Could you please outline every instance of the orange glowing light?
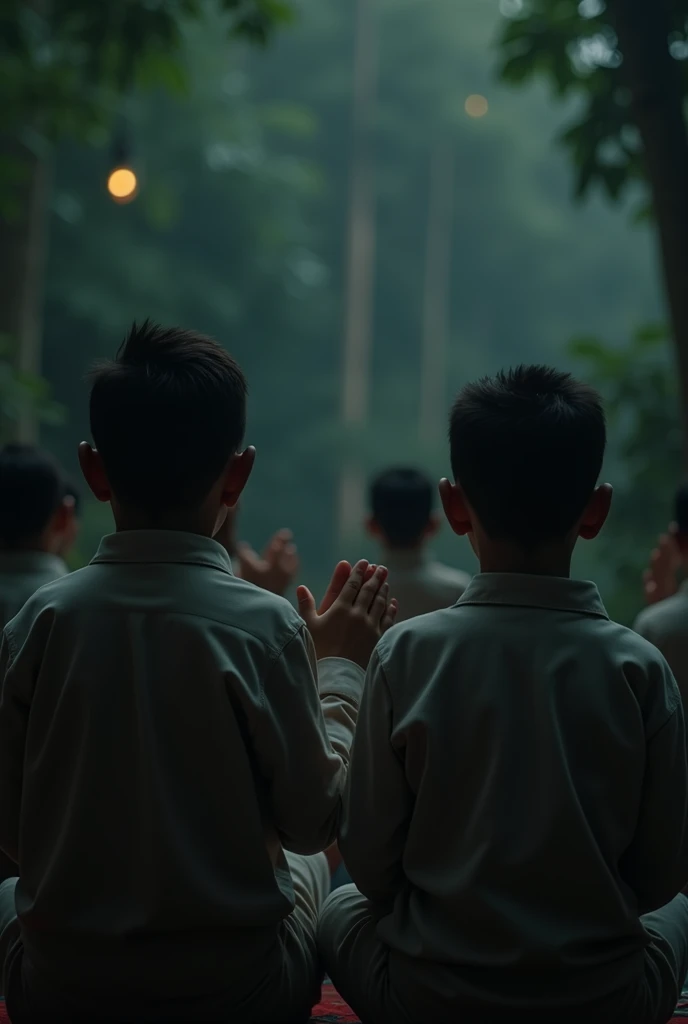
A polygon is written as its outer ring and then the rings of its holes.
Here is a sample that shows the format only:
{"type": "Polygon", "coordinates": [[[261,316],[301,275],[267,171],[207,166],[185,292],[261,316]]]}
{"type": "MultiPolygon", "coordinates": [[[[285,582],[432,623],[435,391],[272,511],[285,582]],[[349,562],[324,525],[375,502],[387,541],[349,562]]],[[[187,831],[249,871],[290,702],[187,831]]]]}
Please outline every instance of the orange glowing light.
{"type": "Polygon", "coordinates": [[[468,96],[465,102],[465,111],[468,116],[472,118],[480,118],[486,115],[489,109],[489,105],[487,100],[484,96],[477,94],[473,94],[468,96]]]}
{"type": "Polygon", "coordinates": [[[138,182],[135,174],[129,167],[118,167],[111,172],[108,178],[107,185],[108,191],[113,199],[119,203],[127,203],[134,199],[137,193],[138,187],[138,182]]]}

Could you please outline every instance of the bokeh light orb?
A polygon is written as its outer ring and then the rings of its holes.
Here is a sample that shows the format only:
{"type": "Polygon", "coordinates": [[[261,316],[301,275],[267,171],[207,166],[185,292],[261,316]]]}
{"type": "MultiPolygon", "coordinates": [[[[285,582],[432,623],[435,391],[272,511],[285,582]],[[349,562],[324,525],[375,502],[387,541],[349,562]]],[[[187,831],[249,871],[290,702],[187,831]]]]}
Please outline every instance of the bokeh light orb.
{"type": "Polygon", "coordinates": [[[137,193],[138,187],[138,182],[135,174],[129,167],[118,167],[113,170],[108,177],[107,186],[109,194],[117,203],[127,203],[134,199],[137,193]]]}
{"type": "Polygon", "coordinates": [[[487,99],[483,96],[479,94],[473,94],[468,96],[465,102],[465,111],[468,116],[474,118],[480,118],[486,115],[489,109],[489,105],[487,99]]]}

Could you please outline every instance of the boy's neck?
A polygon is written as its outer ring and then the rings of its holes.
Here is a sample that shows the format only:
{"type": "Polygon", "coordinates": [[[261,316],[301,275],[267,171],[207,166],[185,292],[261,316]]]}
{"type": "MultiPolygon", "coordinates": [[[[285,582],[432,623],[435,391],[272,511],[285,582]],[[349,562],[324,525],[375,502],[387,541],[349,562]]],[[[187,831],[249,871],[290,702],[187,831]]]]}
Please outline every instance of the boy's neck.
{"type": "Polygon", "coordinates": [[[209,522],[207,518],[195,512],[187,511],[154,516],[136,511],[119,508],[114,513],[116,532],[127,532],[141,530],[150,530],[192,533],[211,538],[215,531],[215,521],[209,522]]]}
{"type": "Polygon", "coordinates": [[[520,549],[510,544],[495,542],[491,542],[484,551],[481,546],[479,558],[481,573],[518,573],[528,575],[539,575],[568,578],[570,574],[572,552],[559,544],[545,545],[533,551],[520,549]]]}
{"type": "Polygon", "coordinates": [[[389,544],[386,540],[382,542],[382,554],[385,564],[391,563],[406,564],[417,564],[423,561],[425,557],[425,546],[422,542],[411,546],[396,546],[389,544]]]}

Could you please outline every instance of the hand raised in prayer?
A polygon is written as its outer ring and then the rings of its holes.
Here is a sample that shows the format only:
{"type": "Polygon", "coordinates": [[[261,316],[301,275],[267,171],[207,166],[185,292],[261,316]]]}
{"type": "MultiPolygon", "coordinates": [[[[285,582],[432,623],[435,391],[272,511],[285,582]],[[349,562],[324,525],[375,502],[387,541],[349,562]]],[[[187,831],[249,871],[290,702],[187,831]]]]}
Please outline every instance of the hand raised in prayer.
{"type": "Polygon", "coordinates": [[[651,553],[649,566],[643,574],[644,592],[647,604],[654,604],[676,593],[677,589],[677,573],[681,563],[681,559],[675,537],[677,527],[673,524],[669,527],[669,532],[661,535],[656,548],[651,553]]]}
{"type": "Polygon", "coordinates": [[[257,554],[249,544],[241,542],[237,545],[235,558],[237,562],[237,573],[241,578],[275,594],[283,595],[292,583],[299,569],[299,558],[291,531],[284,529],[277,532],[268,543],[261,556],[257,554]]]}
{"type": "Polygon", "coordinates": [[[370,566],[367,561],[360,561],[351,569],[348,563],[338,563],[324,599],[317,611],[313,596],[306,587],[300,586],[297,591],[300,612],[313,638],[318,658],[339,657],[353,661],[365,669],[375,646],[380,637],[394,622],[397,610],[397,602],[389,597],[386,568],[382,566],[370,566]]]}

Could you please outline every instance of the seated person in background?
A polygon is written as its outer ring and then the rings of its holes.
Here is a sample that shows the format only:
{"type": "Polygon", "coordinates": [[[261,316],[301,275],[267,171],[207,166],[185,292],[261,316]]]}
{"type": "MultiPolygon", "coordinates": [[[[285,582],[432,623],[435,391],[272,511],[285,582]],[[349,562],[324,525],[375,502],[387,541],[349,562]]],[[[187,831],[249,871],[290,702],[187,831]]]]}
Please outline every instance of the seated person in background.
{"type": "Polygon", "coordinates": [[[223,546],[231,558],[233,570],[236,576],[283,597],[294,581],[299,569],[298,553],[290,530],[282,529],[275,533],[264,549],[262,555],[257,554],[247,542],[238,542],[236,536],[236,525],[238,510],[238,506],[228,510],[225,522],[215,537],[223,546]]]}
{"type": "Polygon", "coordinates": [[[428,541],[439,531],[440,519],[433,512],[434,486],[425,474],[411,468],[393,468],[380,473],[372,482],[370,488],[371,515],[366,523],[368,532],[382,545],[382,558],[389,571],[390,588],[399,604],[398,621],[453,605],[467,587],[470,577],[465,573],[430,559],[427,550],[428,541]]]}
{"type": "Polygon", "coordinates": [[[670,527],[668,532],[660,537],[657,548],[652,552],[649,567],[644,576],[645,592],[648,607],[640,613],[634,625],[636,631],[659,648],[668,662],[676,679],[683,698],[684,708],[688,712],[688,581],[678,585],[678,576],[681,571],[685,576],[688,565],[688,486],[684,485],[677,490],[675,502],[675,521],[670,527]]]}
{"type": "Polygon", "coordinates": [[[95,371],[89,404],[93,442],[79,448],[83,473],[96,498],[111,504],[117,532],[103,540],[92,564],[42,589],[4,631],[0,662],[0,847],[19,864],[19,878],[0,885],[0,947],[5,948],[6,1005],[14,1023],[56,1021],[290,1021],[306,1019],[321,990],[315,939],[318,908],[330,885],[325,850],[336,837],[365,666],[378,638],[394,619],[383,567],[371,575],[367,562],[339,565],[321,615],[305,588],[298,596],[309,629],[286,601],[233,577],[227,552],[212,537],[247,482],[255,452],[240,449],[245,426],[246,382],[235,361],[210,338],[148,323],[132,329],[115,360],[95,371]]]}
{"type": "Polygon", "coordinates": [[[605,447],[605,419],[597,393],[563,373],[544,367],[521,367],[464,387],[451,415],[451,461],[455,483],[441,483],[444,511],[455,533],[469,536],[482,568],[455,607],[403,623],[381,639],[369,668],[353,751],[340,847],[354,882],[331,895],[320,918],[319,940],[325,968],[343,996],[366,1023],[395,1024],[527,1022],[531,1024],[664,1024],[671,1016],[688,969],[688,899],[679,893],[688,880],[688,768],[684,715],[676,684],[662,654],[635,633],[609,620],[594,584],[570,579],[570,559],[577,539],[596,537],[609,511],[611,487],[597,485],[605,447]]]}
{"type": "MultiPolygon", "coordinates": [[[[30,446],[8,445],[0,449],[0,628],[13,618],[33,593],[44,585],[66,574],[67,568],[65,561],[77,534],[76,497],[73,489],[63,476],[54,460],[43,451],[30,446]]],[[[0,849],[0,882],[17,874],[17,864],[0,849]]]]}
{"type": "Polygon", "coordinates": [[[0,452],[0,626],[4,626],[22,607],[30,596],[42,586],[66,574],[67,568],[64,560],[76,535],[75,501],[59,468],[51,457],[37,448],[19,445],[6,445],[0,452]]]}

